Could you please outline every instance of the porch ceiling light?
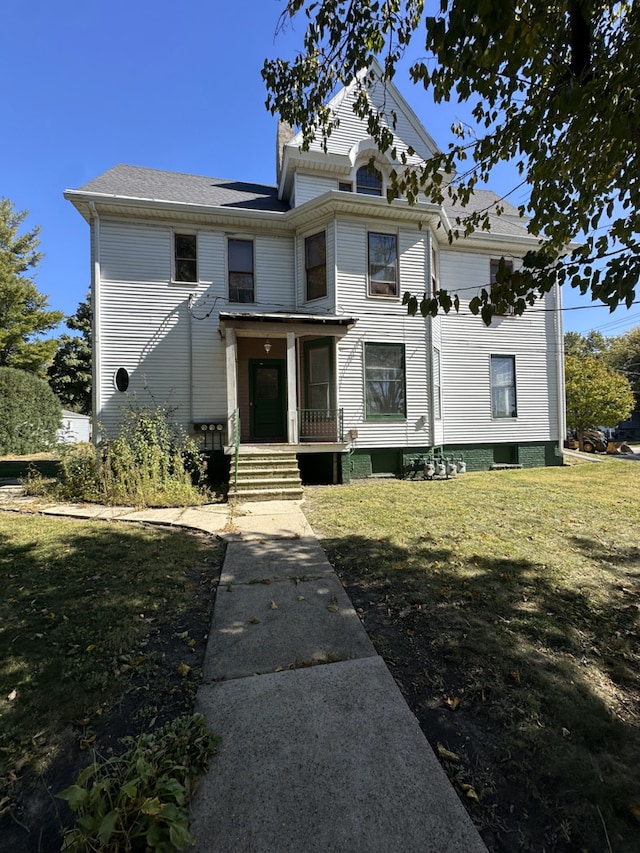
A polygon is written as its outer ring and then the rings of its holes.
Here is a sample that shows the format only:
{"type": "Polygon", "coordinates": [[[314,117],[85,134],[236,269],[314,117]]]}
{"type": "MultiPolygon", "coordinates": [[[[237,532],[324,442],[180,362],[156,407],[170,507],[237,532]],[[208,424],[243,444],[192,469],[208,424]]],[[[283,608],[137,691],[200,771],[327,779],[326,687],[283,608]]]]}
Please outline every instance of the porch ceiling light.
{"type": "Polygon", "coordinates": [[[269,354],[270,350],[271,350],[272,346],[269,340],[267,339],[264,344],[264,349],[267,354],[269,354]]]}

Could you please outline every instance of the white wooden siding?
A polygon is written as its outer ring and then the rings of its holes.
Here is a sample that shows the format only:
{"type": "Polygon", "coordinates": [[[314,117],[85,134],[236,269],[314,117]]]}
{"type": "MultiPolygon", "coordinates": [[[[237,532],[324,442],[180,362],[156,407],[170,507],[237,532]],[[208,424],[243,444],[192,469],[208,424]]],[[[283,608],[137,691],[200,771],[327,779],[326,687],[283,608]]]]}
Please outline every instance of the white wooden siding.
{"type": "MultiPolygon", "coordinates": [[[[442,249],[440,253],[440,270],[442,286],[454,291],[460,289],[461,305],[460,314],[451,313],[441,317],[442,386],[444,429],[444,443],[480,443],[557,440],[557,395],[556,362],[558,345],[553,343],[550,315],[541,310],[530,309],[521,317],[495,318],[490,328],[468,311],[468,301],[475,293],[474,288],[484,286],[488,280],[491,255],[442,249]],[[492,418],[490,359],[491,355],[515,355],[516,370],[517,418],[492,418]]],[[[544,302],[539,302],[539,309],[544,308],[544,302]]]]}
{"type": "Polygon", "coordinates": [[[100,426],[108,435],[115,432],[123,417],[121,407],[128,404],[147,405],[166,404],[176,409],[176,418],[182,423],[189,423],[189,341],[188,294],[178,288],[171,290],[169,285],[150,282],[133,285],[131,281],[113,282],[103,280],[101,290],[101,334],[99,342],[102,372],[100,389],[103,408],[99,414],[100,426]],[[131,377],[127,393],[119,393],[114,387],[114,375],[119,367],[125,368],[131,377]]]}
{"type": "Polygon", "coordinates": [[[170,281],[172,272],[172,233],[170,229],[148,225],[101,220],[100,243],[102,275],[103,280],[139,282],[145,281],[166,282],[170,281]]]}
{"type": "Polygon", "coordinates": [[[344,410],[344,430],[358,429],[356,446],[373,448],[423,446],[429,443],[429,428],[430,396],[428,390],[428,368],[425,343],[427,321],[420,317],[408,317],[401,301],[402,290],[424,288],[426,255],[424,234],[416,229],[397,232],[397,226],[382,227],[376,222],[375,231],[398,234],[400,280],[400,296],[396,298],[370,298],[367,294],[367,224],[351,220],[340,220],[338,224],[337,251],[337,298],[339,310],[359,318],[355,326],[338,345],[339,404],[344,410]],[[364,374],[364,345],[368,342],[403,344],[405,357],[407,417],[400,421],[366,421],[364,374]]]}
{"type": "Polygon", "coordinates": [[[99,414],[100,425],[107,434],[114,435],[123,419],[122,406],[166,404],[175,410],[174,419],[187,429],[192,420],[219,418],[226,412],[225,370],[224,351],[218,332],[218,312],[226,303],[226,241],[223,232],[198,231],[198,259],[199,283],[171,284],[173,241],[171,227],[104,221],[101,228],[101,334],[97,343],[101,365],[100,385],[102,410],[99,414]],[[129,389],[123,394],[114,388],[114,374],[119,367],[127,368],[130,378],[129,389]],[[193,299],[191,314],[189,310],[190,295],[193,299]]]}
{"type": "MultiPolygon", "coordinates": [[[[287,311],[295,308],[294,249],[294,237],[256,236],[255,241],[255,288],[256,310],[260,311],[275,310],[287,311]]],[[[243,308],[248,309],[245,304],[243,308]]]]}
{"type": "Polygon", "coordinates": [[[295,205],[299,206],[329,191],[338,189],[338,179],[324,175],[315,175],[303,173],[296,173],[295,180],[295,205]]]}
{"type": "MultiPolygon", "coordinates": [[[[394,134],[394,141],[399,157],[401,152],[407,154],[407,163],[419,162],[421,158],[427,158],[432,152],[428,150],[423,139],[414,126],[405,116],[401,107],[390,89],[385,89],[378,83],[369,94],[371,102],[384,110],[388,118],[387,126],[391,127],[392,123],[391,110],[396,112],[397,122],[394,134]],[[410,157],[407,153],[410,146],[416,153],[410,157]]],[[[339,126],[332,131],[327,143],[327,153],[348,154],[357,142],[370,137],[366,121],[355,115],[352,109],[356,96],[356,90],[345,91],[336,107],[336,113],[339,119],[339,126]]],[[[323,146],[320,140],[316,140],[310,146],[312,150],[321,151],[323,146]]],[[[301,204],[300,198],[296,197],[296,203],[301,204]]]]}

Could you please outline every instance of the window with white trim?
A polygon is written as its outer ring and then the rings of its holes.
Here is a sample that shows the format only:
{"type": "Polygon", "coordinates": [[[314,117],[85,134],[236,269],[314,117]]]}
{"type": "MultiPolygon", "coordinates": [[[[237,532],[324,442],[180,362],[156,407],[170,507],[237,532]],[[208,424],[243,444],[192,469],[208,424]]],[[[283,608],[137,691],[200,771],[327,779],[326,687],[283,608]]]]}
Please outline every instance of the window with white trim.
{"type": "Polygon", "coordinates": [[[306,300],[313,300],[326,296],[327,292],[326,261],[326,232],[323,231],[305,238],[305,262],[306,284],[306,300]]]}
{"type": "Polygon", "coordinates": [[[510,273],[513,272],[513,261],[505,259],[490,259],[490,283],[493,284],[497,283],[497,278],[500,265],[500,260],[503,260],[504,264],[504,269],[510,273]]]}
{"type": "Polygon", "coordinates": [[[359,168],[356,173],[356,193],[378,196],[382,196],[382,175],[376,168],[368,164],[359,168]]]}
{"type": "Polygon", "coordinates": [[[197,234],[174,233],[174,275],[173,280],[177,282],[198,282],[197,257],[197,234]]]}
{"type": "Polygon", "coordinates": [[[252,240],[229,238],[228,243],[228,269],[229,291],[229,301],[239,303],[251,303],[255,301],[254,275],[254,249],[252,240]]]}
{"type": "Polygon", "coordinates": [[[432,242],[431,249],[431,284],[432,296],[435,296],[439,288],[438,279],[438,254],[432,242]]]}
{"type": "Polygon", "coordinates": [[[406,415],[405,349],[403,344],[387,343],[364,343],[365,377],[365,396],[366,418],[370,420],[383,419],[404,419],[406,415]]]}
{"type": "Polygon", "coordinates": [[[491,386],[492,414],[493,418],[517,418],[516,387],[516,378],[515,355],[491,355],[491,386]]]}
{"type": "Polygon", "coordinates": [[[369,232],[368,239],[369,296],[390,296],[397,297],[399,292],[398,269],[397,235],[369,232]]]}

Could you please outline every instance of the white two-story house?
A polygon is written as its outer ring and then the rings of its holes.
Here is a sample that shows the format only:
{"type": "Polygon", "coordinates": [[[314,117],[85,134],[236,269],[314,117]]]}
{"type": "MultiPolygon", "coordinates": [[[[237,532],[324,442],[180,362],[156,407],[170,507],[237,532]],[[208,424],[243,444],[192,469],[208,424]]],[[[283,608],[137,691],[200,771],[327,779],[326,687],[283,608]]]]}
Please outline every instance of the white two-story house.
{"type": "MultiPolygon", "coordinates": [[[[561,311],[558,289],[521,316],[495,317],[490,327],[468,311],[468,301],[491,280],[500,257],[515,265],[536,242],[513,207],[505,202],[502,216],[491,216],[491,229],[448,243],[453,212],[426,199],[412,206],[402,199],[386,200],[391,161],[377,150],[364,125],[352,112],[353,87],[346,87],[330,103],[341,119],[325,151],[319,143],[302,152],[298,136],[279,126],[276,187],[118,165],[80,188],[64,193],[90,225],[94,319],[94,422],[107,434],[116,433],[126,401],[168,403],[178,421],[210,450],[230,454],[251,444],[285,445],[296,452],[304,476],[336,483],[378,474],[404,474],[433,452],[465,460],[468,471],[506,462],[531,466],[559,464],[564,430],[561,311]],[[432,318],[410,317],[402,303],[403,292],[430,293],[441,287],[460,296],[460,311],[432,318]]],[[[438,149],[396,87],[386,84],[385,108],[396,112],[395,147],[416,161],[438,149]]],[[[484,208],[497,200],[491,192],[481,191],[474,202],[484,208]]],[[[369,94],[374,105],[384,96],[373,87],[369,94]]]]}

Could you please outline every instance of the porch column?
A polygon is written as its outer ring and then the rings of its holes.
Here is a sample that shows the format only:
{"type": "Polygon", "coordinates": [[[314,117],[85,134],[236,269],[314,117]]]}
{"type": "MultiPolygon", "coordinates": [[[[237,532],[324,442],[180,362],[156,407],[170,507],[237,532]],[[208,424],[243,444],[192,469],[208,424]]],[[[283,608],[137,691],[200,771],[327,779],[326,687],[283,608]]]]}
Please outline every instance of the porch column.
{"type": "Polygon", "coordinates": [[[291,332],[287,332],[287,441],[291,444],[298,444],[298,436],[297,401],[296,394],[296,358],[295,333],[291,332]]]}
{"type": "Polygon", "coordinates": [[[237,386],[237,351],[235,331],[227,327],[225,336],[226,376],[227,402],[227,415],[228,423],[227,440],[230,445],[234,443],[235,418],[235,414],[238,407],[237,386]]]}

